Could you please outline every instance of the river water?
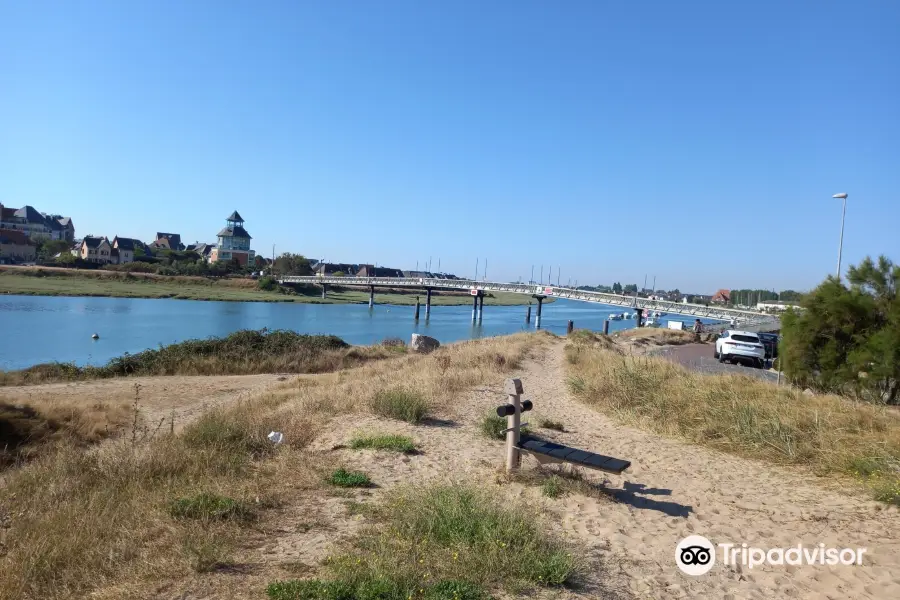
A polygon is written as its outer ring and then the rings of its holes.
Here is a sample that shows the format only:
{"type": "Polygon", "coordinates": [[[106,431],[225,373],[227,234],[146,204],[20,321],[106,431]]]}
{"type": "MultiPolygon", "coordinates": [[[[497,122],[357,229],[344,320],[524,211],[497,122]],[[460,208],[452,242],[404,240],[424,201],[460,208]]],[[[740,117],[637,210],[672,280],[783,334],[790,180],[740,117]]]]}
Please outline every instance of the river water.
{"type": "MultiPolygon", "coordinates": [[[[0,369],[10,370],[53,361],[100,365],[114,357],[189,339],[222,336],[241,329],[288,329],[311,334],[334,334],[353,344],[372,344],[393,336],[408,341],[411,333],[422,333],[436,338],[443,343],[489,336],[509,334],[533,329],[536,306],[532,306],[532,324],[524,324],[526,306],[485,306],[482,324],[472,325],[472,306],[434,306],[429,320],[425,321],[423,305],[419,323],[414,322],[414,307],[380,305],[371,310],[367,305],[233,302],[215,302],[157,299],[22,296],[0,295],[0,369]],[[96,331],[99,340],[90,339],[96,331]]],[[[564,335],[568,320],[573,320],[576,327],[600,331],[609,314],[622,312],[626,309],[572,301],[558,300],[543,306],[542,329],[564,335]]],[[[633,327],[634,319],[610,322],[610,331],[633,327]]],[[[663,319],[684,320],[689,326],[691,317],[670,316],[663,319]]]]}

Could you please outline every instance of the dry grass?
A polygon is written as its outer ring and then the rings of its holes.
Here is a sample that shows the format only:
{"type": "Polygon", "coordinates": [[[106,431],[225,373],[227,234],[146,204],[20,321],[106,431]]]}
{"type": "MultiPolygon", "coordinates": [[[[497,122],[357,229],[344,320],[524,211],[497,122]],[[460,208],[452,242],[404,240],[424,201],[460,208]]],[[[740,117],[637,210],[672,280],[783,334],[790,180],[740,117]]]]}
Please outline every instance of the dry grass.
{"type": "Polygon", "coordinates": [[[373,398],[381,391],[400,388],[412,391],[426,401],[436,415],[452,411],[454,396],[465,389],[502,380],[533,348],[549,338],[547,334],[524,334],[445,346],[430,355],[398,355],[351,370],[314,376],[303,376],[264,397],[209,411],[178,433],[152,431],[106,443],[88,450],[60,442],[25,464],[5,472],[0,495],[0,525],[6,528],[0,544],[0,599],[63,599],[91,594],[103,597],[138,597],[161,583],[183,580],[199,573],[227,567],[248,527],[257,527],[255,519],[212,518],[233,505],[265,522],[265,512],[288,494],[317,494],[335,467],[327,455],[306,449],[316,432],[324,430],[330,418],[346,419],[349,414],[371,412],[373,398]],[[275,446],[265,438],[271,429],[284,432],[286,443],[275,446]]]}
{"type": "Polygon", "coordinates": [[[614,336],[621,340],[628,340],[639,345],[651,344],[656,345],[679,345],[695,342],[695,336],[692,332],[657,328],[637,328],[620,331],[614,336]]]}
{"type": "Polygon", "coordinates": [[[887,502],[900,503],[900,420],[891,410],[866,404],[858,404],[836,396],[810,396],[749,377],[732,375],[711,376],[694,373],[663,359],[632,357],[572,343],[566,349],[571,374],[569,385],[577,397],[623,422],[666,435],[679,437],[737,455],[783,463],[809,466],[820,474],[857,474],[874,488],[876,497],[887,502]]]}
{"type": "Polygon", "coordinates": [[[312,424],[286,408],[282,400],[270,399],[207,413],[180,435],[164,435],[136,444],[124,439],[88,452],[64,445],[7,474],[0,493],[0,502],[8,527],[0,552],[0,599],[69,598],[124,581],[157,580],[212,569],[225,563],[242,523],[219,519],[194,521],[174,518],[170,510],[179,500],[214,495],[233,499],[247,511],[272,505],[283,481],[290,480],[291,486],[318,485],[320,476],[313,465],[322,461],[302,451],[312,438],[312,424]],[[276,447],[264,437],[275,426],[286,435],[287,443],[276,447]]]}
{"type": "Polygon", "coordinates": [[[42,403],[36,406],[28,404],[12,404],[0,402],[0,468],[18,461],[30,459],[51,444],[64,443],[74,446],[83,446],[95,443],[112,435],[128,422],[129,415],[126,405],[101,402],[87,403],[83,405],[72,403],[42,403]]]}
{"type": "Polygon", "coordinates": [[[501,587],[518,596],[522,591],[568,584],[582,567],[574,551],[545,530],[538,511],[525,505],[500,501],[491,491],[465,486],[432,486],[399,490],[373,512],[377,524],[364,530],[347,543],[340,553],[328,559],[326,567],[331,577],[325,581],[276,582],[269,586],[267,595],[274,600],[373,598],[396,600],[412,598],[457,598],[471,600],[488,597],[487,589],[501,587]]]}

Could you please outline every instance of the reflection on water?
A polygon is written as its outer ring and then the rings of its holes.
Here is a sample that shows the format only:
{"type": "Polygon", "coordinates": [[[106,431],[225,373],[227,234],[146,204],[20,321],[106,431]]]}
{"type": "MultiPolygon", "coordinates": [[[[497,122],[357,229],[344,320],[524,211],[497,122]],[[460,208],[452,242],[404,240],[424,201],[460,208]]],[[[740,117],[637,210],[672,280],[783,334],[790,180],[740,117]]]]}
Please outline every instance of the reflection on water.
{"type": "MultiPolygon", "coordinates": [[[[422,333],[447,342],[513,333],[534,328],[524,323],[526,306],[495,307],[485,306],[482,324],[472,325],[471,306],[434,306],[429,320],[425,321],[423,305],[419,323],[414,321],[414,307],[407,306],[329,305],[310,304],[215,302],[161,299],[100,298],[21,296],[0,295],[0,368],[9,370],[52,361],[101,364],[115,356],[188,339],[221,336],[242,329],[288,329],[311,334],[334,334],[353,344],[373,344],[391,336],[407,340],[411,333],[422,333]],[[95,341],[90,338],[95,331],[101,338],[95,341]]],[[[625,309],[562,300],[544,305],[542,328],[564,335],[568,319],[574,320],[576,327],[601,330],[608,315],[625,309]]],[[[613,331],[634,326],[634,320],[610,322],[613,331]]],[[[687,317],[673,317],[689,323],[693,320],[687,317]]]]}

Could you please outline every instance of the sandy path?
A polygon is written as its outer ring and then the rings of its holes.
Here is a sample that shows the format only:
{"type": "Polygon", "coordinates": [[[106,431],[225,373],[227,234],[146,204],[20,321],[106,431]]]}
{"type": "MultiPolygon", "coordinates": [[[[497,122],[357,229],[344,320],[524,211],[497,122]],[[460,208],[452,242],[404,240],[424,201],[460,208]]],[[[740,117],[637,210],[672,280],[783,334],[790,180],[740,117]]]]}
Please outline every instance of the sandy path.
{"type": "Polygon", "coordinates": [[[609,541],[610,550],[621,557],[633,591],[654,597],[759,598],[900,598],[900,524],[897,511],[863,497],[825,490],[804,472],[741,459],[612,423],[610,419],[572,400],[566,391],[564,356],[560,345],[553,348],[543,366],[534,365],[523,374],[523,381],[535,404],[535,412],[561,421],[573,431],[548,435],[564,443],[632,460],[632,468],[622,477],[611,476],[609,486],[618,503],[606,504],[575,496],[564,500],[565,528],[586,540],[609,541]],[[693,534],[703,535],[715,543],[734,542],[764,548],[785,547],[823,543],[832,547],[868,547],[863,566],[775,566],[738,569],[718,563],[707,575],[695,578],[682,574],[674,564],[675,546],[681,538],[693,534]]]}
{"type": "MultiPolygon", "coordinates": [[[[586,546],[589,556],[605,558],[615,566],[608,587],[629,589],[637,597],[772,598],[900,598],[900,523],[897,511],[858,495],[829,491],[802,470],[776,467],[738,458],[619,425],[568,396],[562,343],[553,345],[544,357],[524,364],[520,376],[536,410],[525,419],[537,423],[536,415],[562,421],[570,431],[563,433],[540,430],[542,434],[566,444],[629,459],[634,464],[626,476],[605,476],[588,471],[588,478],[603,486],[616,501],[573,495],[554,500],[539,497],[538,489],[515,484],[498,487],[498,492],[521,496],[542,504],[562,530],[586,546]],[[682,574],[673,562],[677,541],[690,534],[704,535],[715,543],[735,542],[763,548],[790,547],[798,544],[869,548],[862,566],[767,566],[750,569],[717,564],[709,574],[696,578],[682,574]]],[[[410,434],[421,445],[422,455],[401,458],[387,453],[338,449],[333,454],[339,462],[367,471],[380,488],[355,498],[366,502],[401,483],[455,480],[493,483],[503,460],[502,443],[486,441],[477,430],[482,414],[504,401],[501,385],[477,388],[451,408],[453,426],[415,427],[363,416],[350,423],[333,422],[316,442],[317,449],[326,450],[346,442],[357,430],[410,434]]],[[[347,499],[333,497],[316,508],[326,522],[341,524],[338,529],[299,531],[290,526],[259,549],[261,560],[315,566],[331,549],[333,541],[352,531],[359,520],[338,518],[347,499]]],[[[598,590],[562,594],[566,597],[596,597],[598,590]]],[[[296,518],[301,521],[309,519],[309,507],[297,507],[296,518]]],[[[529,458],[524,464],[531,469],[535,463],[529,458]]]]}
{"type": "Polygon", "coordinates": [[[285,380],[285,376],[265,374],[260,375],[212,376],[170,376],[122,378],[13,387],[0,387],[0,401],[15,403],[21,402],[35,405],[59,403],[103,403],[130,407],[134,401],[136,384],[140,385],[140,404],[141,416],[149,424],[156,424],[162,419],[166,419],[166,426],[174,411],[176,429],[200,414],[205,408],[255,395],[285,380]]]}

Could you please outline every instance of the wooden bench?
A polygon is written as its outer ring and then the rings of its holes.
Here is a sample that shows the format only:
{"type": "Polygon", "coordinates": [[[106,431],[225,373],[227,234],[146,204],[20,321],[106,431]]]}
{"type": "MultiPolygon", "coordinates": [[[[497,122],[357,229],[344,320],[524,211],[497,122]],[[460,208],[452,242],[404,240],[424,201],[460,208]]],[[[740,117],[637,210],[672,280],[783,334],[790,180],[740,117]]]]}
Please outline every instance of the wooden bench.
{"type": "Polygon", "coordinates": [[[521,439],[517,448],[534,456],[541,464],[554,463],[569,463],[588,468],[616,474],[620,474],[631,466],[630,461],[619,459],[566,446],[537,438],[526,436],[521,439]]]}
{"type": "Polygon", "coordinates": [[[522,400],[523,387],[520,379],[508,379],[506,385],[506,391],[509,396],[509,403],[497,408],[497,416],[507,416],[506,440],[507,444],[507,471],[513,471],[520,466],[520,457],[523,452],[532,455],[542,464],[551,463],[567,463],[616,474],[620,474],[631,466],[631,462],[566,446],[531,436],[521,436],[521,413],[532,410],[534,404],[529,400],[522,400]]]}

